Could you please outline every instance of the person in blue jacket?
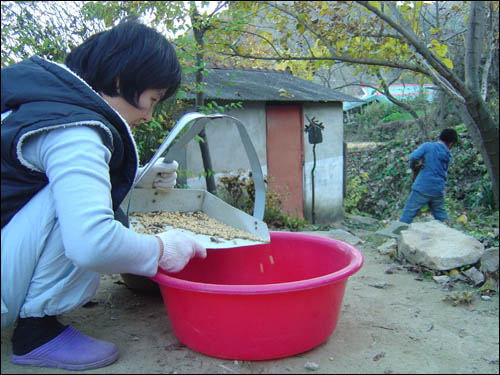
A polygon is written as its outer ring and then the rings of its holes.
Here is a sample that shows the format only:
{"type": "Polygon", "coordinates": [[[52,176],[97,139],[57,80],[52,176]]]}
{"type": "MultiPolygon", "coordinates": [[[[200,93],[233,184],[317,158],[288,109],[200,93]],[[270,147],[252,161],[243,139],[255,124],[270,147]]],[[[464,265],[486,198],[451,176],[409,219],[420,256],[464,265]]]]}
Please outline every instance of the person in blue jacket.
{"type": "MultiPolygon", "coordinates": [[[[92,338],[58,321],[57,316],[86,304],[97,291],[100,274],[126,273],[154,277],[159,267],[171,272],[181,271],[193,256],[206,257],[206,249],[192,238],[176,230],[150,235],[137,233],[121,223],[119,206],[133,186],[138,170],[138,154],[131,130],[140,123],[150,121],[155,105],[173,95],[181,83],[181,68],[173,46],[159,33],[135,20],[129,20],[93,36],[71,51],[62,65],[36,56],[2,69],[1,74],[1,282],[1,324],[3,329],[17,323],[12,336],[13,352],[11,359],[15,364],[78,370],[97,368],[116,362],[119,354],[114,344],[92,338]]],[[[141,181],[142,186],[167,191],[175,185],[177,162],[165,163],[161,159],[141,181]]]]}
{"type": "Polygon", "coordinates": [[[410,224],[421,209],[426,205],[428,205],[434,218],[441,221],[447,220],[448,216],[444,206],[445,188],[447,181],[447,172],[449,164],[452,158],[451,149],[457,143],[458,137],[455,129],[443,129],[438,138],[438,142],[427,142],[423,144],[410,154],[410,168],[415,171],[420,163],[425,164],[419,172],[413,184],[411,193],[406,203],[399,221],[405,223],[410,224]]]}

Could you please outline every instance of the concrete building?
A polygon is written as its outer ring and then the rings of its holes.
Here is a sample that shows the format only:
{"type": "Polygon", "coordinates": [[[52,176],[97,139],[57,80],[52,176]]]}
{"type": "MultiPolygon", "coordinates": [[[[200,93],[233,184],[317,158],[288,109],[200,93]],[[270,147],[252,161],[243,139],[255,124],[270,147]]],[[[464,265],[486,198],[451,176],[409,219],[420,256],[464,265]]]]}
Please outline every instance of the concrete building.
{"type": "MultiPolygon", "coordinates": [[[[299,79],[286,72],[238,70],[211,68],[205,78],[205,102],[215,102],[221,105],[233,102],[242,102],[242,108],[230,110],[226,114],[237,118],[244,123],[257,153],[264,175],[268,175],[270,189],[284,195],[283,210],[290,215],[312,220],[312,180],[311,171],[314,166],[313,146],[304,130],[313,118],[323,124],[322,141],[315,146],[316,164],[314,171],[315,201],[314,210],[316,223],[326,223],[340,219],[343,215],[344,160],[343,139],[343,102],[352,102],[358,99],[305,80],[299,79]]],[[[231,171],[249,170],[250,166],[236,127],[224,120],[217,120],[205,128],[216,178],[231,171]]],[[[196,175],[204,173],[199,145],[192,140],[187,146],[186,168],[196,175]]],[[[205,177],[195,177],[187,180],[189,187],[206,189],[205,177]]],[[[195,94],[188,94],[188,99],[193,99],[195,94]]]]}

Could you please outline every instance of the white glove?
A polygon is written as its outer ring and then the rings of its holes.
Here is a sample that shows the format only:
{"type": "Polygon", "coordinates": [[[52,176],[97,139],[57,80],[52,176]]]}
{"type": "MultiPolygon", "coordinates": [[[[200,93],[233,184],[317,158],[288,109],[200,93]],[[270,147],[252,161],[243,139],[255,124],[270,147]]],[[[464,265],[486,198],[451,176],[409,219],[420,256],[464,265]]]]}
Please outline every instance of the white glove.
{"type": "Polygon", "coordinates": [[[178,272],[182,270],[190,260],[192,258],[196,256],[202,258],[206,258],[206,248],[191,237],[176,229],[157,234],[156,236],[160,238],[163,244],[163,254],[159,261],[159,267],[168,272],[178,272]]]}
{"type": "MultiPolygon", "coordinates": [[[[136,186],[140,188],[152,188],[164,191],[166,192],[170,190],[174,187],[176,183],[178,164],[175,160],[171,163],[165,163],[163,158],[157,160],[147,173],[136,186]]],[[[144,167],[140,167],[138,172],[138,176],[140,176],[144,167]]]]}

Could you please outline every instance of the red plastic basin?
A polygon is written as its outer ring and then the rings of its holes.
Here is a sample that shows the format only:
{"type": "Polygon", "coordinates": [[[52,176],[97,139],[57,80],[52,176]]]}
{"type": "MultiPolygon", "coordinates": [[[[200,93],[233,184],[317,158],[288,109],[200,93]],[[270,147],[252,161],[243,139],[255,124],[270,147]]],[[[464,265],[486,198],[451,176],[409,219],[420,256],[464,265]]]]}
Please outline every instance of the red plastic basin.
{"type": "Polygon", "coordinates": [[[307,234],[283,232],[271,232],[269,244],[221,250],[208,250],[207,259],[194,258],[180,273],[169,274],[160,270],[152,279],[159,284],[174,333],[181,342],[192,349],[210,356],[229,359],[246,360],[263,360],[290,356],[312,349],[328,339],[336,327],[348,277],[358,271],[363,263],[363,256],[356,248],[341,241],[307,234]]]}

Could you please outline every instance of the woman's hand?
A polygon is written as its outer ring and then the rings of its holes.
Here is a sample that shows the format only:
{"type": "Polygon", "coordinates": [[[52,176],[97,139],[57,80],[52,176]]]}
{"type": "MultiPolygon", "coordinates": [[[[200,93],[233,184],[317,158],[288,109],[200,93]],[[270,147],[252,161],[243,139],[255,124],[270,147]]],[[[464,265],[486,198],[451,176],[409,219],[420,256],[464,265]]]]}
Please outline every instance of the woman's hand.
{"type": "Polygon", "coordinates": [[[191,237],[180,231],[175,229],[160,233],[156,236],[161,242],[163,252],[160,251],[159,266],[167,272],[180,272],[192,258],[196,256],[203,258],[206,258],[206,248],[191,237]]]}
{"type": "MultiPolygon", "coordinates": [[[[175,160],[170,163],[165,163],[163,158],[161,158],[153,165],[147,173],[136,186],[142,188],[152,188],[167,192],[173,188],[176,183],[178,164],[175,160]]],[[[139,169],[139,176],[143,168],[143,167],[139,169]]]]}

